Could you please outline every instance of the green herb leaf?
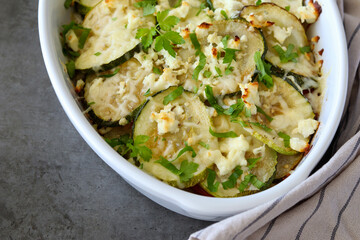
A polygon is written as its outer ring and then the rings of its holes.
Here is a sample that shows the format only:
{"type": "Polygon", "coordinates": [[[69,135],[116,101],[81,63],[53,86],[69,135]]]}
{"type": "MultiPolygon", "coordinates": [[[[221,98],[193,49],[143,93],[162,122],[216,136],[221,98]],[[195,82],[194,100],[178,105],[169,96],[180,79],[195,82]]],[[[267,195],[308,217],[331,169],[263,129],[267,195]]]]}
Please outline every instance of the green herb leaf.
{"type": "Polygon", "coordinates": [[[186,152],[192,152],[192,158],[196,157],[196,153],[192,147],[187,145],[186,143],[185,146],[182,150],[181,149],[177,156],[173,161],[172,159],[172,162],[176,160],[186,152]]]}
{"type": "Polygon", "coordinates": [[[86,41],[91,31],[91,29],[85,28],[84,28],[79,38],[78,47],[81,49],[83,49],[86,41]]]}
{"type": "Polygon", "coordinates": [[[231,36],[227,35],[223,37],[221,41],[223,43],[224,49],[226,49],[228,44],[228,40],[230,37],[231,36]]]}
{"type": "Polygon", "coordinates": [[[93,55],[98,56],[102,55],[101,54],[101,52],[97,52],[93,55]]]}
{"type": "Polygon", "coordinates": [[[195,33],[190,33],[190,34],[189,36],[191,41],[193,45],[196,50],[201,51],[201,46],[199,42],[195,33]]]}
{"type": "Polygon", "coordinates": [[[81,32],[80,34],[78,46],[81,49],[83,49],[85,43],[91,31],[91,29],[82,27],[81,25],[77,24],[73,21],[71,23],[67,25],[63,25],[62,28],[63,28],[62,35],[65,39],[67,33],[71,30],[78,30],[81,32]]]}
{"type": "Polygon", "coordinates": [[[207,7],[205,3],[201,3],[199,10],[196,14],[197,17],[201,12],[201,11],[207,7]]]}
{"type": "Polygon", "coordinates": [[[261,124],[257,122],[248,122],[251,124],[260,128],[261,128],[267,132],[271,132],[272,130],[272,129],[263,124],[261,124]]]}
{"type": "Polygon", "coordinates": [[[163,49],[165,49],[171,56],[175,58],[176,57],[176,53],[173,48],[173,47],[170,42],[171,42],[174,44],[181,44],[185,43],[185,40],[181,37],[179,33],[172,31],[168,31],[170,32],[166,32],[166,33],[156,37],[155,42],[155,49],[156,51],[160,51],[163,49]]]}
{"type": "Polygon", "coordinates": [[[263,83],[267,88],[269,88],[273,87],[273,79],[272,79],[270,71],[271,65],[264,62],[261,57],[261,53],[259,51],[255,53],[254,58],[256,65],[257,70],[259,71],[259,75],[258,76],[259,80],[258,81],[263,83]]]}
{"type": "Polygon", "coordinates": [[[251,174],[249,174],[245,176],[243,181],[240,184],[238,188],[240,192],[244,192],[244,191],[248,186],[253,175],[251,174]]]}
{"type": "Polygon", "coordinates": [[[263,182],[259,181],[255,175],[252,175],[250,180],[251,184],[255,186],[256,188],[261,189],[265,184],[263,182]]]}
{"type": "Polygon", "coordinates": [[[177,169],[175,165],[174,165],[169,161],[163,157],[160,157],[160,159],[156,161],[155,162],[155,163],[159,163],[160,164],[171,172],[176,175],[180,175],[181,173],[181,171],[177,169]]]}
{"type": "Polygon", "coordinates": [[[288,11],[290,11],[290,6],[288,5],[289,6],[285,6],[285,10],[288,11]]]}
{"type": "Polygon", "coordinates": [[[261,0],[257,0],[256,5],[257,6],[261,5],[262,3],[262,1],[261,0]]]}
{"type": "Polygon", "coordinates": [[[199,164],[192,162],[188,162],[188,160],[185,160],[181,162],[180,170],[181,172],[180,177],[180,181],[182,182],[186,182],[190,180],[193,176],[193,175],[197,170],[199,166],[199,164]]]}
{"type": "Polygon", "coordinates": [[[128,148],[130,148],[132,151],[130,155],[131,157],[135,157],[140,156],[144,161],[148,162],[152,157],[152,150],[147,147],[143,145],[142,144],[146,143],[150,138],[149,136],[143,135],[137,135],[134,140],[134,144],[128,143],[126,144],[128,148]]]}
{"type": "Polygon", "coordinates": [[[73,0],[65,0],[64,5],[64,6],[66,9],[70,8],[73,3],[73,0]]]}
{"type": "Polygon", "coordinates": [[[222,11],[220,12],[223,17],[224,15],[225,20],[228,20],[229,19],[228,16],[224,10],[220,10],[222,11]]]}
{"type": "Polygon", "coordinates": [[[273,118],[266,114],[264,110],[258,106],[256,106],[257,110],[257,112],[258,112],[264,115],[266,119],[270,122],[274,119],[273,118]]]}
{"type": "Polygon", "coordinates": [[[160,75],[162,74],[162,73],[161,69],[154,67],[153,68],[153,73],[160,75]]]}
{"type": "Polygon", "coordinates": [[[219,105],[215,97],[214,98],[212,87],[208,85],[206,85],[205,88],[205,94],[207,99],[209,103],[220,115],[224,113],[225,110],[219,105]]]}
{"type": "Polygon", "coordinates": [[[145,28],[138,29],[135,38],[137,39],[141,39],[141,42],[144,48],[147,49],[152,44],[153,40],[153,38],[156,34],[156,29],[153,27],[149,29],[145,28]]]}
{"type": "Polygon", "coordinates": [[[281,63],[288,63],[290,61],[295,62],[296,64],[298,55],[295,51],[294,53],[293,51],[295,47],[293,44],[289,44],[286,51],[283,50],[281,46],[277,45],[273,46],[274,50],[275,49],[279,56],[281,61],[281,63]]]}
{"type": "Polygon", "coordinates": [[[209,144],[207,144],[203,142],[199,142],[199,146],[200,145],[205,148],[208,149],[209,149],[209,144]]]}
{"type": "Polygon", "coordinates": [[[144,95],[145,96],[149,96],[150,94],[150,88],[149,88],[144,95]]]}
{"type": "Polygon", "coordinates": [[[249,170],[253,169],[258,161],[262,158],[260,157],[258,158],[253,158],[247,159],[248,165],[249,170]]]}
{"type": "Polygon", "coordinates": [[[234,118],[236,117],[243,111],[245,104],[242,99],[238,99],[236,104],[231,105],[226,111],[225,109],[224,114],[232,116],[234,118]]]}
{"type": "Polygon", "coordinates": [[[225,70],[225,75],[228,75],[232,73],[234,69],[234,67],[230,66],[230,63],[229,65],[225,70]]]}
{"type": "Polygon", "coordinates": [[[222,77],[222,73],[220,68],[216,66],[215,65],[215,69],[218,74],[219,77],[222,77]]]}
{"type": "Polygon", "coordinates": [[[75,76],[75,62],[72,60],[70,60],[67,64],[66,62],[66,66],[67,72],[68,74],[71,79],[75,76]]]}
{"type": "Polygon", "coordinates": [[[210,71],[204,71],[203,76],[207,78],[209,78],[212,74],[212,72],[210,71]]]}
{"type": "Polygon", "coordinates": [[[163,36],[169,40],[174,44],[181,44],[185,43],[185,41],[178,32],[171,31],[167,31],[169,32],[166,32],[163,36]]]}
{"type": "Polygon", "coordinates": [[[182,4],[182,0],[178,0],[174,6],[174,8],[177,8],[181,6],[182,4]]]}
{"type": "Polygon", "coordinates": [[[234,170],[234,172],[229,176],[228,180],[222,183],[222,185],[225,190],[228,189],[234,188],[236,185],[237,180],[243,173],[243,172],[240,167],[241,166],[237,166],[234,170]]]}
{"type": "Polygon", "coordinates": [[[243,127],[246,128],[244,127],[249,127],[249,126],[245,121],[236,119],[231,119],[231,122],[238,123],[243,127]]]}
{"type": "Polygon", "coordinates": [[[251,111],[249,108],[245,107],[245,115],[248,119],[249,118],[252,116],[251,111]]]}
{"type": "Polygon", "coordinates": [[[130,137],[129,133],[125,135],[123,135],[118,138],[111,139],[105,138],[105,140],[111,147],[116,149],[119,154],[123,156],[129,152],[131,148],[127,147],[127,144],[131,144],[132,146],[133,141],[130,137]]]}
{"type": "Polygon", "coordinates": [[[138,2],[134,3],[134,6],[138,8],[143,8],[143,16],[146,16],[151,15],[155,12],[155,8],[157,1],[155,0],[145,0],[138,2]]]}
{"type": "Polygon", "coordinates": [[[108,78],[115,76],[120,70],[120,68],[119,68],[115,69],[115,71],[113,73],[109,74],[99,75],[99,77],[108,78]]]}
{"type": "Polygon", "coordinates": [[[221,182],[216,182],[216,172],[214,170],[207,168],[208,175],[207,178],[207,188],[208,188],[210,192],[216,192],[218,191],[218,187],[220,183],[221,182]]]}
{"type": "Polygon", "coordinates": [[[210,134],[215,137],[220,138],[235,138],[239,136],[234,132],[232,131],[220,133],[214,132],[211,128],[210,126],[209,130],[210,134]]]}
{"type": "Polygon", "coordinates": [[[206,0],[206,5],[210,10],[215,11],[215,9],[211,0],[206,0]]]}
{"type": "Polygon", "coordinates": [[[284,142],[284,146],[288,148],[290,147],[290,136],[282,132],[280,132],[279,131],[278,136],[282,138],[284,142]]]}
{"type": "Polygon", "coordinates": [[[197,66],[194,70],[192,77],[194,80],[198,80],[198,77],[201,71],[202,71],[206,64],[206,57],[204,53],[203,52],[199,52],[199,62],[197,66]]]}
{"type": "Polygon", "coordinates": [[[172,27],[174,27],[180,20],[178,17],[174,16],[168,16],[169,12],[169,10],[165,10],[161,12],[158,12],[156,17],[159,25],[162,30],[166,31],[170,31],[172,27]]]}
{"type": "Polygon", "coordinates": [[[163,104],[166,105],[180,96],[181,96],[184,91],[184,88],[181,86],[178,87],[169,94],[168,95],[164,97],[163,104]]]}
{"type": "Polygon", "coordinates": [[[231,64],[232,60],[236,61],[236,58],[235,53],[241,50],[236,49],[228,48],[223,49],[225,50],[225,57],[224,55],[223,63],[227,63],[231,64]]]}
{"type": "Polygon", "coordinates": [[[311,52],[311,47],[309,46],[303,46],[305,47],[301,47],[299,48],[300,52],[304,54],[307,53],[311,52]]]}

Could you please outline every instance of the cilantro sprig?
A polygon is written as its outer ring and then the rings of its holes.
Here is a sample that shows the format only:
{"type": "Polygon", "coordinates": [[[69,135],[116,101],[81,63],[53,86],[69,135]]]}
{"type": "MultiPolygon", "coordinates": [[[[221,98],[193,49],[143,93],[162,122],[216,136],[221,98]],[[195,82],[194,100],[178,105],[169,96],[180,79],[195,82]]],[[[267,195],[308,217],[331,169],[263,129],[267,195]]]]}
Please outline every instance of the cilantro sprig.
{"type": "Polygon", "coordinates": [[[138,29],[135,38],[140,39],[143,46],[146,49],[151,46],[154,40],[154,36],[159,35],[155,39],[155,50],[160,51],[163,49],[167,51],[171,56],[175,58],[176,56],[173,45],[186,43],[180,34],[171,30],[180,20],[177,16],[168,16],[170,10],[165,10],[161,12],[158,12],[156,16],[158,24],[154,27],[148,28],[142,28],[138,29]]]}
{"type": "Polygon", "coordinates": [[[254,55],[254,59],[256,64],[256,69],[257,69],[259,73],[258,77],[258,81],[263,83],[267,88],[270,88],[274,86],[273,80],[271,76],[271,72],[270,71],[271,65],[263,61],[262,57],[261,59],[261,54],[258,50],[254,55]]]}
{"type": "Polygon", "coordinates": [[[297,61],[298,55],[295,50],[295,52],[293,52],[293,51],[295,47],[293,44],[289,44],[285,52],[280,45],[276,45],[272,47],[275,49],[279,56],[281,61],[281,63],[287,63],[290,61],[296,63],[297,61]]]}

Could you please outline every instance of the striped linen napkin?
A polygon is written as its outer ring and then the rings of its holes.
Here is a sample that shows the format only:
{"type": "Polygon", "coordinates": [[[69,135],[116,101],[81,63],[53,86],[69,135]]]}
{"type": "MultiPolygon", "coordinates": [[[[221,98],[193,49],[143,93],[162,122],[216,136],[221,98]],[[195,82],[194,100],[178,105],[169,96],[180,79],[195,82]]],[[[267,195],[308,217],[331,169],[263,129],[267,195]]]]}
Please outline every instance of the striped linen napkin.
{"type": "Polygon", "coordinates": [[[360,102],[360,72],[359,68],[360,54],[360,0],[336,0],[343,18],[348,43],[349,57],[349,85],[347,107],[335,138],[322,161],[325,164],[305,181],[286,194],[272,201],[214,224],[191,235],[190,240],[215,240],[266,239],[360,239],[360,225],[358,219],[360,212],[360,102]]]}

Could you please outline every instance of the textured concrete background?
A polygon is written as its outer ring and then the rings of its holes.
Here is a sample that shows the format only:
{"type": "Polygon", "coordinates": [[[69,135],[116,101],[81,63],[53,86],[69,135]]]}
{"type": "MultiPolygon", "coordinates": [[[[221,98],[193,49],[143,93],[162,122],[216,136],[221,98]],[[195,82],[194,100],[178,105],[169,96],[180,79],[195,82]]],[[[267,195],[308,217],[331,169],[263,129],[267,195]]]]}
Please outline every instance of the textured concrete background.
{"type": "Polygon", "coordinates": [[[14,1],[0,0],[0,117],[0,239],[186,239],[189,234],[210,224],[178,215],[154,203],[136,191],[111,169],[90,149],[71,124],[58,102],[47,75],[40,50],[37,25],[37,0],[18,0],[14,1]]]}

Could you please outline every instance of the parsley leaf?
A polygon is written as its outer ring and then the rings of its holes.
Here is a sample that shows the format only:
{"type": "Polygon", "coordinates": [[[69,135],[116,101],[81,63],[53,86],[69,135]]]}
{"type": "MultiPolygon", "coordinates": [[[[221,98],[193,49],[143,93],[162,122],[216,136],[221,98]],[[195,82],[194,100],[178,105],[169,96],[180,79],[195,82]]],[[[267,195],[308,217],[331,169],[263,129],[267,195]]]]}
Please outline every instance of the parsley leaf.
{"type": "Polygon", "coordinates": [[[93,55],[98,56],[102,55],[101,54],[101,52],[97,52],[93,55]]]}
{"type": "Polygon", "coordinates": [[[285,5],[285,10],[290,11],[290,5],[286,6],[285,5]]]}
{"type": "Polygon", "coordinates": [[[225,50],[227,48],[228,40],[230,37],[231,36],[227,35],[223,37],[221,41],[223,44],[225,50]]]}
{"type": "Polygon", "coordinates": [[[66,9],[70,8],[73,3],[73,0],[65,0],[64,5],[64,6],[66,9]]]}
{"type": "Polygon", "coordinates": [[[199,146],[200,145],[205,148],[208,149],[209,149],[209,144],[207,144],[203,142],[199,142],[199,146]]]}
{"type": "Polygon", "coordinates": [[[211,0],[206,0],[206,8],[207,6],[210,10],[215,11],[215,9],[211,0]]]}
{"type": "Polygon", "coordinates": [[[153,73],[160,75],[162,74],[162,72],[160,68],[154,67],[153,68],[153,73]]]}
{"type": "Polygon", "coordinates": [[[147,49],[152,44],[153,40],[153,38],[156,34],[156,29],[153,27],[149,29],[145,28],[138,29],[135,38],[137,39],[141,39],[141,42],[144,48],[147,49]]]}
{"type": "Polygon", "coordinates": [[[261,57],[261,53],[259,51],[255,53],[254,58],[256,65],[257,70],[259,71],[259,76],[258,74],[259,80],[259,82],[262,82],[268,88],[274,87],[273,86],[273,80],[271,76],[269,75],[271,74],[270,71],[271,65],[263,61],[261,57]]]}
{"type": "Polygon", "coordinates": [[[184,92],[184,88],[181,86],[178,87],[169,94],[168,95],[164,97],[163,102],[164,105],[166,105],[180,96],[184,92]]]}
{"type": "Polygon", "coordinates": [[[248,166],[249,170],[253,169],[258,161],[262,158],[260,157],[258,158],[253,158],[247,159],[248,164],[249,164],[248,166]]]}
{"type": "Polygon", "coordinates": [[[220,133],[214,132],[211,128],[210,126],[209,130],[210,134],[215,137],[220,138],[235,138],[239,136],[234,132],[232,131],[220,133]]]}
{"type": "Polygon", "coordinates": [[[193,176],[193,175],[197,170],[199,166],[199,164],[192,162],[188,162],[188,160],[185,160],[181,162],[180,170],[181,172],[180,177],[180,181],[182,182],[186,182],[190,180],[193,176]]]}
{"type": "Polygon", "coordinates": [[[305,47],[301,47],[299,48],[300,52],[304,54],[304,53],[308,53],[312,51],[311,50],[310,46],[303,46],[305,47]]]}
{"type": "Polygon", "coordinates": [[[249,127],[249,126],[245,121],[236,119],[231,119],[230,121],[235,123],[239,123],[241,126],[245,128],[245,127],[249,127]]]}
{"type": "Polygon", "coordinates": [[[185,143],[185,147],[181,150],[180,151],[177,156],[174,160],[171,161],[174,161],[178,159],[178,158],[186,152],[192,152],[192,158],[196,157],[196,154],[193,148],[192,147],[187,145],[187,143],[185,143]]]}
{"type": "Polygon", "coordinates": [[[203,75],[205,76],[203,77],[209,78],[212,74],[212,72],[210,71],[204,71],[203,75]]]}
{"type": "Polygon", "coordinates": [[[228,16],[224,10],[221,10],[220,14],[221,12],[221,14],[225,19],[226,20],[230,19],[228,17],[228,16]]]}
{"type": "Polygon", "coordinates": [[[99,77],[108,78],[115,76],[120,70],[120,68],[119,68],[115,69],[115,71],[113,73],[109,74],[99,75],[99,77]]]}
{"type": "Polygon", "coordinates": [[[226,111],[225,109],[224,114],[232,116],[234,118],[236,117],[243,111],[245,104],[242,99],[238,99],[236,104],[231,105],[226,111]]]}
{"type": "Polygon", "coordinates": [[[234,188],[236,184],[237,180],[243,173],[243,172],[238,165],[234,170],[234,172],[229,176],[228,180],[222,183],[222,185],[225,190],[228,189],[234,188]]]}
{"type": "Polygon", "coordinates": [[[88,37],[91,31],[91,29],[89,28],[85,28],[78,24],[76,24],[73,20],[71,23],[67,25],[63,25],[62,28],[63,28],[62,35],[65,39],[67,33],[71,30],[78,30],[81,32],[80,35],[79,39],[78,46],[82,50],[88,37]]]}
{"type": "Polygon", "coordinates": [[[293,44],[289,44],[286,51],[283,50],[281,46],[277,45],[273,46],[274,50],[275,49],[279,56],[281,61],[281,63],[287,63],[290,61],[295,62],[296,64],[298,55],[295,51],[294,53],[293,51],[295,47],[293,44]]]}
{"type": "Polygon", "coordinates": [[[151,95],[150,94],[150,90],[151,92],[150,88],[149,88],[144,95],[145,96],[151,95]]]}
{"type": "Polygon", "coordinates": [[[264,185],[264,183],[258,180],[256,176],[252,174],[249,174],[245,176],[244,181],[242,181],[238,189],[239,189],[240,192],[242,192],[248,187],[249,183],[253,184],[256,188],[261,189],[264,185]]]}
{"type": "Polygon", "coordinates": [[[225,57],[224,55],[223,63],[227,63],[231,64],[232,60],[236,61],[236,58],[235,53],[241,50],[236,49],[228,48],[223,49],[225,50],[225,57]]]}
{"type": "Polygon", "coordinates": [[[194,47],[197,51],[201,51],[201,46],[199,42],[195,33],[191,33],[189,36],[192,43],[194,47]]]}
{"type": "Polygon", "coordinates": [[[146,143],[150,138],[151,137],[144,135],[137,135],[134,140],[134,144],[128,143],[125,145],[132,150],[130,157],[135,157],[140,156],[144,161],[148,162],[152,157],[152,150],[142,144],[146,143]]]}
{"type": "Polygon", "coordinates": [[[155,42],[155,49],[156,51],[160,51],[163,49],[165,49],[171,56],[175,58],[176,57],[176,53],[174,50],[172,44],[171,46],[171,42],[174,44],[181,44],[185,42],[183,38],[181,37],[179,33],[171,31],[167,32],[166,33],[156,37],[155,42]]]}
{"type": "Polygon", "coordinates": [[[170,31],[172,27],[174,27],[180,20],[178,17],[174,16],[168,16],[169,12],[169,10],[165,10],[161,12],[158,12],[156,17],[159,25],[162,30],[166,31],[170,31]]]}
{"type": "Polygon", "coordinates": [[[176,175],[180,175],[181,173],[181,171],[177,169],[175,165],[174,165],[169,161],[163,157],[160,157],[160,159],[156,161],[155,162],[160,164],[171,172],[176,175]]]}
{"type": "Polygon", "coordinates": [[[214,170],[207,168],[208,175],[207,178],[207,188],[208,188],[210,192],[217,192],[219,184],[220,184],[220,182],[216,182],[216,172],[214,170]]]}
{"type": "Polygon", "coordinates": [[[204,68],[206,64],[206,57],[204,53],[202,52],[198,52],[199,58],[199,62],[197,66],[194,70],[192,77],[194,80],[198,80],[198,77],[200,73],[204,68]]]}
{"type": "Polygon", "coordinates": [[[290,146],[290,136],[282,132],[280,132],[279,131],[278,136],[282,138],[284,142],[284,146],[289,148],[290,146]]]}
{"type": "Polygon", "coordinates": [[[258,106],[256,106],[257,110],[257,112],[258,112],[264,115],[266,119],[270,122],[274,119],[271,117],[267,114],[266,114],[264,110],[258,106]]]}
{"type": "Polygon", "coordinates": [[[143,8],[143,16],[145,16],[152,15],[155,11],[155,7],[157,3],[157,1],[155,0],[145,0],[138,2],[134,3],[134,6],[138,8],[143,8]]]}
{"type": "Polygon", "coordinates": [[[232,73],[234,69],[234,67],[230,66],[230,63],[229,65],[225,70],[225,75],[228,75],[232,73]]]}
{"type": "Polygon", "coordinates": [[[257,6],[261,5],[262,3],[262,1],[261,0],[257,0],[256,5],[257,6]]]}
{"type": "Polygon", "coordinates": [[[182,0],[178,0],[174,6],[174,8],[180,7],[182,4],[182,0]]]}
{"type": "Polygon", "coordinates": [[[260,128],[261,128],[267,132],[271,132],[272,130],[272,129],[263,124],[261,124],[257,122],[248,122],[251,124],[260,128]]]}
{"type": "Polygon", "coordinates": [[[125,145],[129,144],[132,144],[133,142],[133,140],[131,139],[129,134],[125,134],[127,135],[123,135],[118,138],[111,139],[105,138],[105,141],[113,148],[117,147],[117,152],[119,152],[123,157],[130,149],[125,145]]]}
{"type": "Polygon", "coordinates": [[[215,69],[218,74],[218,77],[222,77],[222,73],[220,68],[216,66],[215,65],[215,69]]]}
{"type": "Polygon", "coordinates": [[[70,61],[67,63],[66,62],[66,66],[67,72],[70,78],[73,78],[75,75],[75,62],[72,60],[70,61]]]}
{"type": "Polygon", "coordinates": [[[205,94],[207,99],[209,103],[220,115],[224,113],[224,109],[219,105],[215,97],[214,98],[212,87],[208,85],[206,85],[205,88],[205,94]]]}

